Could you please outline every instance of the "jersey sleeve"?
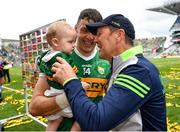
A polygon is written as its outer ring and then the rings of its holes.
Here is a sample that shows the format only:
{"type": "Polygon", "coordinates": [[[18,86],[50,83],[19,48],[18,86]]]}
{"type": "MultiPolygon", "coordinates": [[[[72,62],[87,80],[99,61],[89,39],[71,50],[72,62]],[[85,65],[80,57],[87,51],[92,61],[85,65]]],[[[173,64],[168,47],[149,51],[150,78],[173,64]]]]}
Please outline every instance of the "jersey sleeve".
{"type": "Polygon", "coordinates": [[[112,129],[132,115],[132,114],[138,110],[140,106],[142,106],[151,95],[151,80],[149,76],[149,72],[146,68],[136,65],[132,65],[123,70],[119,75],[115,78],[113,83],[106,95],[98,104],[93,103],[85,94],[85,92],[81,86],[80,81],[78,80],[73,80],[69,82],[65,85],[65,91],[66,91],[74,116],[79,123],[83,131],[84,130],[110,130],[112,129]]]}
{"type": "Polygon", "coordinates": [[[35,64],[37,65],[38,69],[41,73],[44,73],[43,68],[42,64],[41,66],[42,59],[47,53],[49,51],[47,51],[43,52],[40,56],[39,54],[35,59],[35,64]]]}

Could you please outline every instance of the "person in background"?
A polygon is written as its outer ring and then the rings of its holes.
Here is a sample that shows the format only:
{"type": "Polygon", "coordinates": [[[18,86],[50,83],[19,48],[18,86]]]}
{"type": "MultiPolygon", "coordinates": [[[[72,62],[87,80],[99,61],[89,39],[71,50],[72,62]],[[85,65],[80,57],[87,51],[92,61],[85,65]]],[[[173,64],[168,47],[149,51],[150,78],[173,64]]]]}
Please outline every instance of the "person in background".
{"type": "MultiPolygon", "coordinates": [[[[63,59],[58,57],[57,59],[60,63],[56,62],[51,69],[56,73],[53,76],[55,80],[56,80],[63,85],[76,121],[80,124],[82,130],[94,130],[99,131],[97,130],[105,131],[103,130],[122,131],[167,131],[166,112],[166,105],[164,89],[162,84],[160,80],[160,75],[158,69],[149,61],[145,58],[142,53],[143,51],[141,46],[133,46],[133,41],[135,38],[135,32],[134,27],[130,20],[124,16],[120,14],[114,14],[107,17],[100,22],[88,24],[87,29],[94,34],[96,34],[95,43],[96,41],[100,50],[100,57],[108,60],[112,65],[112,72],[109,84],[107,93],[100,102],[96,104],[89,99],[83,89],[79,80],[67,62],[63,59]]],[[[56,100],[56,101],[58,105],[58,100],[56,100]]]]}
{"type": "Polygon", "coordinates": [[[4,79],[4,73],[2,69],[0,67],[0,103],[2,100],[2,86],[5,80],[4,79]]]}
{"type": "Polygon", "coordinates": [[[4,67],[3,66],[4,77],[5,81],[8,81],[9,84],[11,81],[9,70],[12,66],[12,64],[8,63],[9,62],[5,60],[3,63],[4,67]],[[7,76],[7,79],[6,78],[7,76]]]}
{"type": "MultiPolygon", "coordinates": [[[[90,84],[90,87],[86,89],[86,93],[91,100],[96,103],[100,101],[102,99],[104,91],[108,82],[110,71],[110,64],[105,60],[99,58],[99,52],[96,46],[96,43],[94,42],[95,36],[87,30],[86,26],[87,24],[97,22],[102,20],[102,17],[100,13],[95,9],[88,8],[81,11],[77,23],[75,27],[77,33],[77,37],[76,46],[74,51],[71,55],[72,59],[76,66],[78,70],[77,74],[81,81],[84,81],[90,84]]],[[[31,102],[30,107],[30,111],[35,115],[47,115],[54,112],[64,108],[67,106],[62,104],[58,104],[54,101],[62,97],[60,96],[48,98],[47,98],[43,96],[41,91],[35,88],[37,95],[41,95],[42,96],[34,96],[33,102],[31,102]],[[44,104],[45,105],[40,105],[40,104],[44,104]],[[43,109],[43,111],[41,110],[39,109],[43,109]],[[47,102],[49,103],[44,103],[47,102]]],[[[76,131],[73,129],[71,129],[73,124],[75,120],[74,118],[64,118],[63,122],[61,122],[61,124],[57,130],[60,131],[76,131]]],[[[37,88],[42,86],[37,86],[37,88]]],[[[66,100],[63,101],[66,102],[66,100]]]]}
{"type": "MultiPolygon", "coordinates": [[[[0,103],[2,100],[2,86],[5,80],[4,79],[4,74],[3,70],[4,64],[3,63],[3,59],[0,55],[0,103]]],[[[0,130],[1,130],[1,129],[0,128],[0,130]]]]}

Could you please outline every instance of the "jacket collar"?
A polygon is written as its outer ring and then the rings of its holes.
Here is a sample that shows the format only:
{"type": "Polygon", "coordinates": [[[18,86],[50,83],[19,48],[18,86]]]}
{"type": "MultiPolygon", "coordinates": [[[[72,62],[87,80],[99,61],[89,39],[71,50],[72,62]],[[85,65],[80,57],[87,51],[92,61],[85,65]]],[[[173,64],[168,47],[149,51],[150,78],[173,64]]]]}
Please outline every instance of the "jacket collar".
{"type": "Polygon", "coordinates": [[[137,46],[133,47],[127,50],[121,54],[117,56],[113,56],[113,69],[116,70],[114,69],[118,68],[118,66],[122,64],[126,61],[127,61],[131,58],[135,57],[135,55],[140,54],[144,53],[143,52],[143,50],[142,46],[137,46]]]}

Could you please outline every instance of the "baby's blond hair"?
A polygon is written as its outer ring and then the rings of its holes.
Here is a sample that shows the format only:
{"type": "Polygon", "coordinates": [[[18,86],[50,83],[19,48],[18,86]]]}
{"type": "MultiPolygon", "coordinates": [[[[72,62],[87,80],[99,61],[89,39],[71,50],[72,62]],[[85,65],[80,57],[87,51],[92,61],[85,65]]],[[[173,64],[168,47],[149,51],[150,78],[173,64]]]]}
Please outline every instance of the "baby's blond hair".
{"type": "Polygon", "coordinates": [[[49,25],[48,30],[46,34],[46,38],[47,42],[51,45],[52,44],[51,39],[56,37],[61,38],[64,33],[68,30],[72,30],[73,28],[65,21],[57,21],[49,25]]]}

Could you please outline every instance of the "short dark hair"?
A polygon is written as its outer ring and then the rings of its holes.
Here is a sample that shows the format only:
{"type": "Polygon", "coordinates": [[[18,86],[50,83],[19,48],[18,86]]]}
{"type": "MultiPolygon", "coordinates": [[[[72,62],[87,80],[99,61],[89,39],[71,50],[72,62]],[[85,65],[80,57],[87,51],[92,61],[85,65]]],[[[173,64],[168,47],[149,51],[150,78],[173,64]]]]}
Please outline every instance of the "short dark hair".
{"type": "Polygon", "coordinates": [[[102,17],[99,11],[95,9],[89,8],[82,10],[80,13],[77,23],[77,25],[80,21],[81,20],[85,18],[87,18],[89,20],[93,20],[94,22],[98,22],[102,20],[102,17]]]}

